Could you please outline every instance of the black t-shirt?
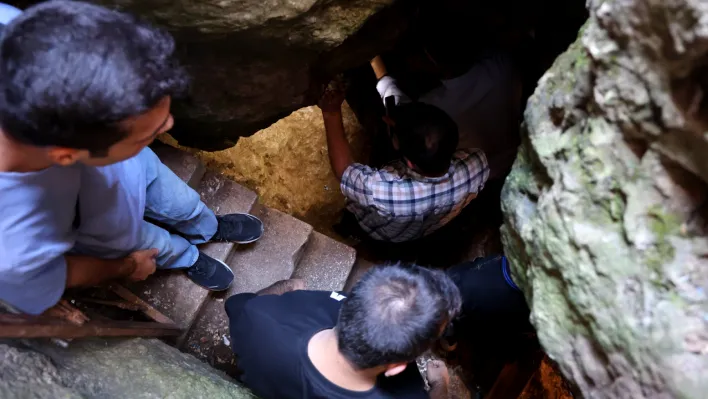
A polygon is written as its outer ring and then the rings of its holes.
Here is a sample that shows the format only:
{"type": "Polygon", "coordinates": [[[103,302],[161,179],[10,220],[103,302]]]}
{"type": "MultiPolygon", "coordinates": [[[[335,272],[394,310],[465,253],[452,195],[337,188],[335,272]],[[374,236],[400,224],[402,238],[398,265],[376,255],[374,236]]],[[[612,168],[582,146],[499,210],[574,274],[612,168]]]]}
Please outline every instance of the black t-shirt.
{"type": "Polygon", "coordinates": [[[364,392],[349,391],[333,384],[318,372],[310,360],[307,351],[309,341],[317,332],[335,327],[344,294],[327,291],[295,291],[279,296],[270,295],[257,297],[252,294],[241,294],[229,298],[226,303],[226,311],[229,316],[232,347],[237,357],[239,369],[243,372],[241,379],[255,394],[264,399],[283,399],[320,398],[324,399],[351,398],[373,399],[394,398],[413,398],[427,399],[423,381],[415,365],[411,363],[402,374],[392,377],[380,377],[375,387],[371,390],[364,392]]]}

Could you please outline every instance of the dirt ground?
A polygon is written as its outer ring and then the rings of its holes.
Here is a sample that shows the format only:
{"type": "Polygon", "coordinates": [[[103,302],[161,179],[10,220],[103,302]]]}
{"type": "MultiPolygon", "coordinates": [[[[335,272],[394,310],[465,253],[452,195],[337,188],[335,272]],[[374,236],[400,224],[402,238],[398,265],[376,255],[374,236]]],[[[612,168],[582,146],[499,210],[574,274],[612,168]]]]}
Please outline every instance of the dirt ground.
{"type": "MultiPolygon", "coordinates": [[[[338,222],[344,202],[338,183],[330,169],[325,134],[320,110],[314,106],[301,109],[267,128],[247,138],[241,138],[236,146],[226,150],[213,152],[185,149],[193,153],[204,162],[208,169],[220,172],[259,194],[262,204],[290,214],[310,224],[318,231],[341,240],[332,230],[332,225],[338,222]]],[[[365,161],[364,154],[368,154],[369,140],[346,102],[343,111],[345,128],[356,160],[365,161]]],[[[172,145],[176,144],[168,135],[162,140],[172,145]]]]}

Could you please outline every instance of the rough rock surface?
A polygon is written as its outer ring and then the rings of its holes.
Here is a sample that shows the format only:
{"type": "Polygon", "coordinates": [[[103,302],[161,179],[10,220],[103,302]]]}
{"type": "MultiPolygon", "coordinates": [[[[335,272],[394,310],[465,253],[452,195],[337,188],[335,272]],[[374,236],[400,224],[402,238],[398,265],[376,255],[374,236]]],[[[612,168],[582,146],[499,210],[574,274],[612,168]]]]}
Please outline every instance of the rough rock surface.
{"type": "Polygon", "coordinates": [[[704,398],[708,389],[708,132],[708,2],[702,0],[588,0],[591,16],[577,40],[542,78],[526,109],[524,142],[502,195],[505,223],[502,232],[505,249],[515,268],[515,277],[532,308],[532,319],[544,348],[588,398],[704,398]]]}
{"type": "Polygon", "coordinates": [[[98,3],[117,8],[145,17],[170,30],[175,36],[180,57],[193,77],[191,98],[175,103],[174,110],[177,121],[173,134],[181,144],[208,150],[224,149],[233,146],[240,136],[248,136],[302,107],[314,104],[333,75],[366,62],[376,54],[392,44],[406,27],[416,1],[376,0],[239,0],[232,1],[212,0],[187,1],[142,0],[92,0],[98,3]]]}
{"type": "Polygon", "coordinates": [[[76,391],[67,387],[63,384],[56,368],[45,355],[0,343],[0,398],[7,399],[24,399],[28,398],[49,399],[59,398],[68,399],[80,399],[84,398],[76,391]]]}
{"type": "Polygon", "coordinates": [[[101,398],[106,399],[155,399],[160,398],[183,399],[208,398],[213,399],[254,399],[250,392],[191,356],[182,353],[158,340],[131,339],[127,340],[76,340],[66,349],[41,344],[33,345],[33,350],[0,344],[0,397],[4,399],[59,399],[101,398]]]}

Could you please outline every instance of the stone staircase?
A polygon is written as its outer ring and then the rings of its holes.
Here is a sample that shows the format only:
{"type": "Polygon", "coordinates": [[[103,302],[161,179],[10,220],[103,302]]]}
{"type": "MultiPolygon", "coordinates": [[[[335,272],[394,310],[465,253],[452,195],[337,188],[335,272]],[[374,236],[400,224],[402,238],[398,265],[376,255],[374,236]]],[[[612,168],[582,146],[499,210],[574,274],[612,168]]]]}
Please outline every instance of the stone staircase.
{"type": "Polygon", "coordinates": [[[206,171],[202,163],[192,155],[163,144],[158,144],[153,149],[163,162],[201,195],[203,201],[217,214],[248,212],[260,218],[265,226],[264,236],[255,244],[239,245],[228,243],[211,243],[201,246],[201,250],[213,257],[223,261],[231,267],[235,275],[235,281],[227,292],[212,293],[192,283],[181,271],[160,271],[146,281],[130,285],[129,289],[184,328],[185,333],[172,343],[183,351],[191,354],[219,369],[231,373],[235,372],[234,356],[231,351],[227,317],[224,310],[224,300],[234,294],[257,291],[277,281],[295,277],[305,280],[309,289],[326,290],[342,290],[357,259],[355,250],[313,230],[312,226],[289,215],[258,203],[257,195],[252,191],[214,172],[206,171]]]}

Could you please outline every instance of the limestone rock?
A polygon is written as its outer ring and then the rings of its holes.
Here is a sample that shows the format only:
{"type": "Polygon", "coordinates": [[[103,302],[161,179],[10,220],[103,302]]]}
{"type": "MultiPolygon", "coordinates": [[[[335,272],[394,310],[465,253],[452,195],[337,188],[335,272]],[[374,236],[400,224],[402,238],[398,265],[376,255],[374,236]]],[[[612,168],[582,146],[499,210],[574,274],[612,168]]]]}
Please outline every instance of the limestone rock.
{"type": "Polygon", "coordinates": [[[547,352],[588,398],[704,398],[708,389],[708,132],[708,2],[701,0],[589,0],[590,17],[578,39],[542,78],[526,109],[523,143],[512,172],[506,182],[502,197],[505,219],[502,234],[505,249],[514,266],[514,274],[532,309],[532,321],[547,352]]]}
{"type": "Polygon", "coordinates": [[[0,396],[4,399],[59,399],[99,398],[104,399],[155,399],[159,398],[186,399],[204,398],[215,399],[251,399],[255,397],[224,375],[217,372],[195,358],[180,352],[158,340],[132,339],[128,340],[74,340],[67,349],[41,344],[33,345],[33,351],[0,344],[0,396]]]}
{"type": "Polygon", "coordinates": [[[83,399],[79,393],[67,387],[63,384],[56,368],[47,357],[38,353],[13,347],[6,344],[0,344],[0,398],[7,399],[52,399],[56,398],[69,399],[83,399]]]}
{"type": "Polygon", "coordinates": [[[155,0],[93,0],[103,5],[114,7],[145,17],[170,30],[175,37],[180,58],[193,78],[191,98],[175,103],[174,110],[177,121],[173,134],[181,144],[208,150],[224,149],[233,146],[240,136],[248,136],[302,107],[315,104],[327,82],[336,74],[366,62],[379,52],[390,46],[406,27],[416,2],[389,0],[186,0],[175,1],[155,0]]]}

